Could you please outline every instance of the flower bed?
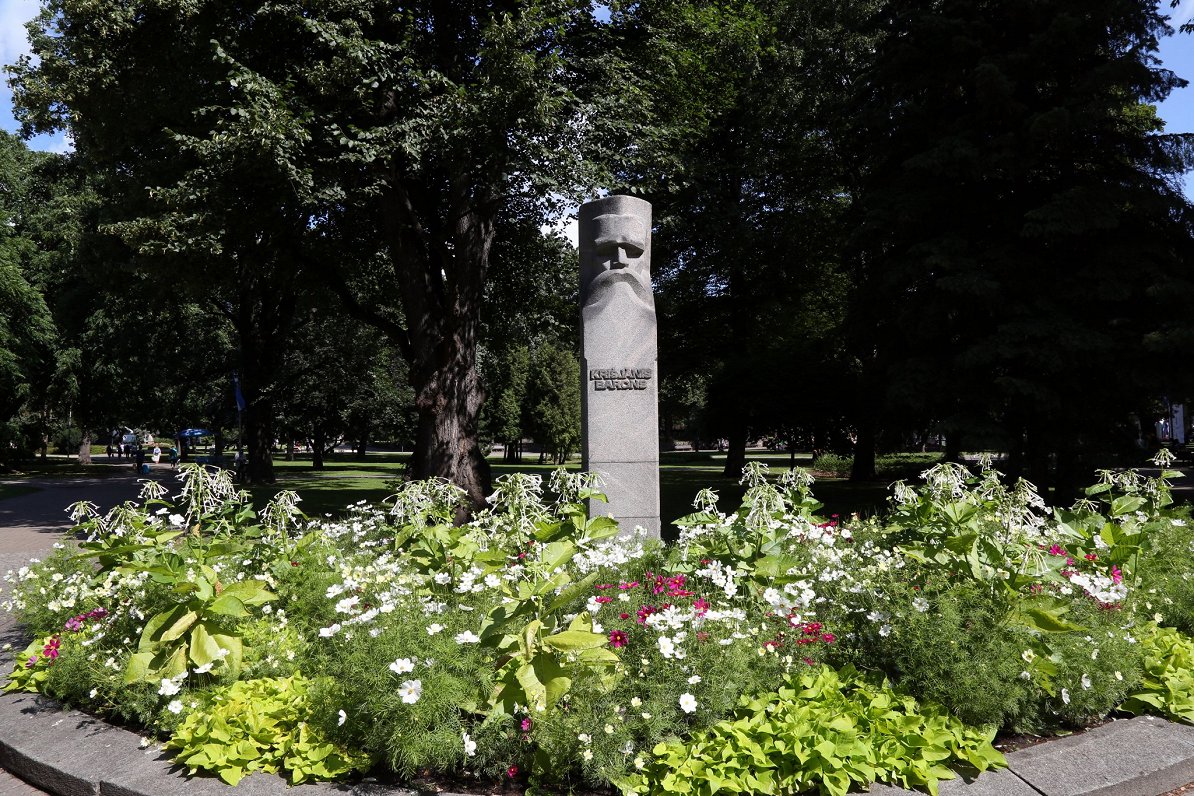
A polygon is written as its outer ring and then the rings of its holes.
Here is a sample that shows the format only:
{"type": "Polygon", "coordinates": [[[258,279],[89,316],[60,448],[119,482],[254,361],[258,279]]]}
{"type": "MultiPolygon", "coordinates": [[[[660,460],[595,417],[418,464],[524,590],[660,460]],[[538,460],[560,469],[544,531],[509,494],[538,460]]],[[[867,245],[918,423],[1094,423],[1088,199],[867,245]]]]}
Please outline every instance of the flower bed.
{"type": "Polygon", "coordinates": [[[463,495],[450,484],[411,482],[385,506],[356,505],[344,521],[306,519],[293,493],[283,493],[258,515],[222,473],[186,466],[177,498],[148,482],[141,502],[102,515],[81,503],[73,514],[87,540],[13,574],[12,604],[36,639],[19,657],[7,689],[39,691],[158,734],[189,770],[214,773],[233,784],[252,771],[281,772],[295,782],[348,777],[370,768],[412,778],[429,772],[540,788],[614,785],[626,793],[817,792],[833,794],[876,780],[934,790],[958,768],[983,770],[1005,764],[990,742],[997,730],[1043,733],[1088,725],[1118,708],[1191,720],[1194,685],[1189,673],[1194,538],[1184,510],[1174,511],[1166,480],[1110,472],[1072,509],[1050,513],[1028,483],[1006,486],[988,465],[975,475],[955,464],[928,469],[923,486],[896,485],[891,514],[881,520],[822,518],[807,475],[791,470],[772,483],[761,465],[747,468],[743,504],[733,515],[719,513],[712,492],[701,492],[674,545],[662,546],[625,534],[608,518],[587,519],[583,501],[599,498],[586,477],[557,472],[546,489],[537,475],[504,476],[488,508],[461,527],[452,522],[463,495]]]}

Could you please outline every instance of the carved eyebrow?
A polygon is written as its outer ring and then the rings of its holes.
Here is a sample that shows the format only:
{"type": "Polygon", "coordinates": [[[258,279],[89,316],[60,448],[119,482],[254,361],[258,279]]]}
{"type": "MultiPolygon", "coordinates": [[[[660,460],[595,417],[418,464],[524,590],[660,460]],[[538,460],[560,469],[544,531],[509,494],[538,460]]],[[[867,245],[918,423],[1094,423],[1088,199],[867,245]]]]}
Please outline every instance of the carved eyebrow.
{"type": "Polygon", "coordinates": [[[646,229],[640,220],[634,216],[610,214],[594,217],[594,247],[597,252],[604,252],[621,245],[636,256],[641,256],[645,250],[647,239],[646,229]]]}

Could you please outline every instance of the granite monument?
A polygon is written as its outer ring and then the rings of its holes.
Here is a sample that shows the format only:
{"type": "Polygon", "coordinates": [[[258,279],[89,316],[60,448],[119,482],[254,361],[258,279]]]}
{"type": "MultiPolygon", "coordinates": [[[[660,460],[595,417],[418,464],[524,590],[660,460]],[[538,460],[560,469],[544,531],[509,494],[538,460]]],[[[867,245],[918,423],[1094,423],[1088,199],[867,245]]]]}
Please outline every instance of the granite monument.
{"type": "Polygon", "coordinates": [[[615,195],[581,205],[579,219],[581,334],[582,356],[582,449],[584,469],[598,474],[609,503],[592,502],[590,513],[613,515],[626,532],[640,525],[654,538],[660,534],[657,342],[656,316],[650,276],[651,205],[635,197],[615,195]]]}

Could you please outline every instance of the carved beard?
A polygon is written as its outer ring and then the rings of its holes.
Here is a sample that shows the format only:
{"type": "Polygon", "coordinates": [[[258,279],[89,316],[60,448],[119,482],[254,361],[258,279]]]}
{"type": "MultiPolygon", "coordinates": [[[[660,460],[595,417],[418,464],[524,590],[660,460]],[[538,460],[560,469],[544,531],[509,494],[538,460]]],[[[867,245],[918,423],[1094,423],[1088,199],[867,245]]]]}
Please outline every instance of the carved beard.
{"type": "Polygon", "coordinates": [[[637,273],[627,268],[606,270],[596,275],[590,284],[585,307],[600,306],[614,299],[618,292],[628,291],[632,300],[654,311],[653,295],[649,284],[645,284],[637,273]],[[619,288],[620,284],[627,287],[619,288]]]}

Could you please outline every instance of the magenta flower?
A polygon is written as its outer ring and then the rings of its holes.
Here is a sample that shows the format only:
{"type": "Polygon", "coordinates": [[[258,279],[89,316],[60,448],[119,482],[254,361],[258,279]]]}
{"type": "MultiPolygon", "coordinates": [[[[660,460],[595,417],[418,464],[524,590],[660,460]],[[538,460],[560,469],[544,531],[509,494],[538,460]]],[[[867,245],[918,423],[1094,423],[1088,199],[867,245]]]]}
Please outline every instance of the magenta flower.
{"type": "Polygon", "coordinates": [[[614,648],[620,648],[626,646],[628,642],[628,636],[624,631],[618,630],[610,631],[609,638],[610,645],[614,648]]]}
{"type": "Polygon", "coordinates": [[[526,717],[521,720],[520,724],[520,728],[522,732],[528,732],[532,729],[533,725],[533,721],[530,717],[526,717]]]}

